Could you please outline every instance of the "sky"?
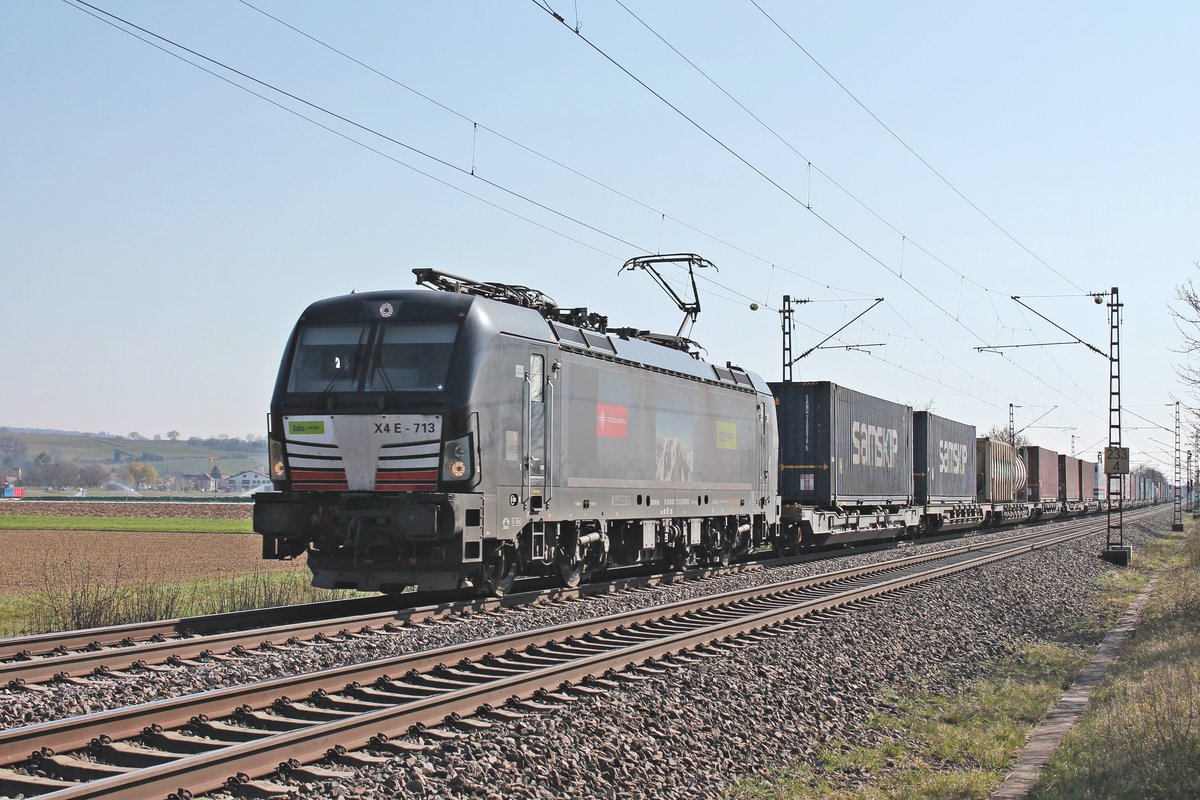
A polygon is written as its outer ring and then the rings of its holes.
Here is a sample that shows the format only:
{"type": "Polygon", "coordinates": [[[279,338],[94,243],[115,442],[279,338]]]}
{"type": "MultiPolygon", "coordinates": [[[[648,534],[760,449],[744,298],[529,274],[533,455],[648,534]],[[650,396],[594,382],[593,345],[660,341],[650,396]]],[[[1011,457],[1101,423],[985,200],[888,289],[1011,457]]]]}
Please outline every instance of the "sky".
{"type": "Polygon", "coordinates": [[[102,0],[87,15],[74,0],[7,0],[0,4],[0,279],[5,358],[0,426],[194,436],[263,434],[276,371],[290,329],[308,303],[347,292],[411,288],[416,267],[536,287],[565,307],[587,306],[617,324],[674,333],[682,315],[643,272],[617,274],[624,260],[644,252],[696,252],[717,265],[700,273],[702,311],[692,333],[712,362],[732,362],[774,381],[781,377],[780,307],[784,293],[796,300],[795,353],[810,349],[883,296],[880,303],[826,344],[870,348],[815,350],[793,366],[796,380],[829,380],[989,429],[1007,425],[1008,405],[1030,439],[1061,452],[1093,453],[1107,442],[1108,312],[1087,294],[1120,288],[1125,440],[1136,464],[1170,465],[1174,397],[1191,400],[1174,371],[1181,336],[1170,315],[1178,284],[1197,276],[1200,166],[1197,33],[1200,7],[1191,3],[822,3],[755,0],[673,3],[638,0],[546,0],[523,0],[434,3],[102,0]],[[144,32],[161,50],[120,31],[106,11],[276,88],[189,55],[216,76],[173,57],[184,52],[144,32]],[[979,346],[1067,341],[1034,310],[1106,353],[1103,357],[1080,345],[976,351],[979,346]]]}

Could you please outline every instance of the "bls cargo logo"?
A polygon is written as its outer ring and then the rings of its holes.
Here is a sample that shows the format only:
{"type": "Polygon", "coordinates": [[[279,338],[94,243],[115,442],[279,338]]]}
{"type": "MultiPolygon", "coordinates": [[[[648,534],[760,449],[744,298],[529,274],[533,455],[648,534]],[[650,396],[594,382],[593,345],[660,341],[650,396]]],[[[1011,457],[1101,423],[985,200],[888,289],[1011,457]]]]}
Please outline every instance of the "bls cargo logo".
{"type": "Polygon", "coordinates": [[[966,445],[947,441],[939,440],[939,472],[960,475],[965,475],[967,470],[968,450],[966,445]]]}
{"type": "Polygon", "coordinates": [[[852,421],[852,463],[856,465],[875,466],[891,468],[895,467],[898,450],[898,430],[852,421]]]}
{"type": "Polygon", "coordinates": [[[627,439],[627,423],[628,415],[626,406],[598,403],[596,413],[596,436],[604,438],[612,438],[627,439]]]}

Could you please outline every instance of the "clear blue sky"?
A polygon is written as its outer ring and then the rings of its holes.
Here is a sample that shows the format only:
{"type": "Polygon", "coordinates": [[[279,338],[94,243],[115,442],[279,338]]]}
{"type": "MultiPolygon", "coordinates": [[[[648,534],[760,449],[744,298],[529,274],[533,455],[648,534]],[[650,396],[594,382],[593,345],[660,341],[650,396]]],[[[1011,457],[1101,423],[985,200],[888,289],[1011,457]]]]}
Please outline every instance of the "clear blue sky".
{"type": "MultiPolygon", "coordinates": [[[[566,306],[587,305],[621,324],[674,332],[680,316],[643,274],[615,275],[637,250],[698,252],[717,264],[694,335],[715,362],[733,361],[775,380],[779,378],[781,294],[821,300],[799,308],[796,349],[807,349],[881,295],[888,300],[840,336],[841,343],[886,342],[870,354],[822,349],[797,364],[797,379],[828,379],[988,428],[1006,423],[1008,402],[1018,403],[1018,428],[1057,404],[1041,424],[1074,427],[1081,450],[1106,436],[1106,360],[1077,346],[977,354],[975,345],[1064,338],[1007,297],[1076,294],[1027,300],[1073,332],[1107,349],[1106,312],[1078,294],[1120,286],[1124,303],[1125,398],[1132,410],[1166,424],[1168,394],[1182,392],[1171,367],[1178,335],[1167,313],[1177,284],[1194,274],[1197,260],[1200,7],[1190,3],[799,3],[759,0],[763,8],[888,126],[1020,243],[1014,243],[938,179],[747,1],[625,4],[784,139],[766,131],[612,0],[551,0],[566,28],[530,0],[468,3],[255,3],[258,7],[463,114],[457,117],[234,0],[169,3],[105,0],[100,7],[353,120],[586,223],[580,225],[352,126],[273,95],[343,134],[529,220],[520,219],[296,117],[115,30],[61,1],[8,0],[1,4],[0,253],[5,362],[0,425],[191,435],[262,433],[281,348],[297,315],[313,300],[350,291],[410,287],[417,266],[538,287],[566,306]],[[618,70],[572,31],[577,15],[584,35],[796,198],[791,199],[618,70]],[[473,120],[632,198],[627,199],[471,124],[473,120]]],[[[1127,442],[1143,452],[1166,450],[1167,432],[1128,431],[1127,442]]],[[[1031,430],[1034,439],[1068,452],[1071,431],[1031,430]]]]}

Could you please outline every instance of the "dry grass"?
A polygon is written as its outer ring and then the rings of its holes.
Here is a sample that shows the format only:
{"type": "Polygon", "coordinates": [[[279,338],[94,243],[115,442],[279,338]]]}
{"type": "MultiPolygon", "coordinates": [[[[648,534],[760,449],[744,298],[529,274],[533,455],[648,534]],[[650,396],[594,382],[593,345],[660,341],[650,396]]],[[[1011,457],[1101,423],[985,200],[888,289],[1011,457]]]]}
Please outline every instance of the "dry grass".
{"type": "Polygon", "coordinates": [[[1107,797],[1161,799],[1200,797],[1200,525],[1189,523],[1187,540],[1165,559],[1159,586],[1139,625],[1137,631],[1095,695],[1084,721],[1069,735],[1030,796],[1038,800],[1079,800],[1107,797]]]}
{"type": "Polygon", "coordinates": [[[120,560],[110,569],[98,570],[93,563],[69,551],[52,560],[46,559],[40,571],[41,590],[25,599],[18,612],[8,619],[3,634],[14,635],[85,628],[335,599],[352,596],[353,592],[322,590],[310,586],[308,572],[272,573],[256,571],[247,574],[227,573],[221,576],[181,582],[164,583],[144,564],[128,566],[120,560]]]}

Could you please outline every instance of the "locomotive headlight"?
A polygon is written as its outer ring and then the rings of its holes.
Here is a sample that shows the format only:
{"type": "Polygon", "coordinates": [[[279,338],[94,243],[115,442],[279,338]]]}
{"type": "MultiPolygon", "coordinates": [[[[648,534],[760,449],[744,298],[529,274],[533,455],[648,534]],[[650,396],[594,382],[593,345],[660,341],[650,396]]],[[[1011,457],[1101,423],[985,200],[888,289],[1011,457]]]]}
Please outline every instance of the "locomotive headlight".
{"type": "Polygon", "coordinates": [[[286,467],[283,450],[282,443],[274,439],[269,439],[269,454],[271,478],[275,480],[286,480],[286,467]]]}
{"type": "Polygon", "coordinates": [[[443,458],[442,479],[449,481],[462,480],[471,476],[473,472],[471,445],[471,437],[468,435],[446,442],[443,449],[443,458]]]}

